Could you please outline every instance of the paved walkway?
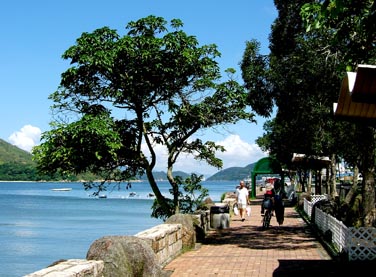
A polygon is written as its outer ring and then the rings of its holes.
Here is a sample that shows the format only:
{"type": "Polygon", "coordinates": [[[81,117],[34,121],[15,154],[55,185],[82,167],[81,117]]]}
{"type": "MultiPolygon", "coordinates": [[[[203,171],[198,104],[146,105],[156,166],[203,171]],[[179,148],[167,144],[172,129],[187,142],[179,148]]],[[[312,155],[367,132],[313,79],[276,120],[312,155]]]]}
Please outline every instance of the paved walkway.
{"type": "Polygon", "coordinates": [[[286,207],[284,224],[279,227],[275,217],[272,218],[270,229],[262,230],[261,226],[260,199],[254,199],[252,203],[252,213],[243,223],[238,216],[233,216],[230,220],[230,227],[222,230],[215,230],[210,232],[207,239],[194,250],[184,253],[165,266],[165,270],[171,273],[171,276],[253,276],[259,277],[278,276],[336,276],[342,270],[331,258],[322,246],[315,238],[304,221],[292,207],[286,207]]]}

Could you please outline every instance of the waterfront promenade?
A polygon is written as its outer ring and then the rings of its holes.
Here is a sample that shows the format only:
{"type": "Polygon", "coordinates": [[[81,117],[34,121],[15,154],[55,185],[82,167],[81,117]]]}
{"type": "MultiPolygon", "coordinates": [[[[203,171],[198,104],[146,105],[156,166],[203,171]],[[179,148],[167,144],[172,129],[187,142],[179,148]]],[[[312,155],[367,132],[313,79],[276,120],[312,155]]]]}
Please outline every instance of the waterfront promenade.
{"type": "Polygon", "coordinates": [[[185,252],[165,266],[165,270],[169,272],[171,276],[253,276],[261,277],[278,276],[338,276],[338,274],[345,274],[349,267],[333,260],[312,232],[310,228],[293,207],[286,207],[284,224],[280,227],[273,216],[270,229],[262,231],[261,224],[262,217],[260,211],[261,195],[252,201],[252,213],[243,223],[238,216],[232,216],[230,220],[230,227],[225,229],[210,231],[207,239],[193,250],[185,252]]]}

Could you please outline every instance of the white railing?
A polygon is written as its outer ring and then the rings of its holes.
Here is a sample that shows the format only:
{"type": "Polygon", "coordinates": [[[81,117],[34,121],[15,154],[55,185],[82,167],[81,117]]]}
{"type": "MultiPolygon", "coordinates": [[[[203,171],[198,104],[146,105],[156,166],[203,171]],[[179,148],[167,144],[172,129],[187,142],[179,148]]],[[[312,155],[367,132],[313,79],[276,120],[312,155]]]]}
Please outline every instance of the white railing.
{"type": "Polygon", "coordinates": [[[327,195],[312,195],[311,197],[311,201],[308,201],[305,197],[304,200],[304,210],[306,214],[307,214],[309,218],[311,218],[313,205],[318,201],[327,199],[327,195]]]}
{"type": "Polygon", "coordinates": [[[347,232],[348,227],[344,225],[343,222],[338,220],[332,216],[323,212],[323,211],[317,208],[315,210],[315,219],[314,221],[316,225],[324,234],[329,231],[330,231],[331,235],[331,240],[338,249],[340,253],[341,252],[345,249],[347,232]]]}
{"type": "MultiPolygon", "coordinates": [[[[315,224],[323,234],[327,234],[330,232],[332,242],[339,252],[346,252],[350,261],[357,260],[376,260],[376,228],[372,227],[364,227],[358,228],[346,226],[340,221],[316,207],[314,215],[315,216],[314,221],[315,224]]],[[[315,195],[310,202],[304,198],[304,211],[311,220],[313,206],[317,201],[328,198],[324,195],[315,195]]]]}

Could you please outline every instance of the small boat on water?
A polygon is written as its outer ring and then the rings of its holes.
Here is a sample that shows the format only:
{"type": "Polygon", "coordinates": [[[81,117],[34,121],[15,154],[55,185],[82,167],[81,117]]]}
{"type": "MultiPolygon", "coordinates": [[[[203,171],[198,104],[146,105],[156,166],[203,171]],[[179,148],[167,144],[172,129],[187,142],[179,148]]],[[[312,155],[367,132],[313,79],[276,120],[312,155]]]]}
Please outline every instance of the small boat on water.
{"type": "Polygon", "coordinates": [[[54,191],[70,191],[73,189],[71,188],[54,188],[50,190],[54,191]]]}
{"type": "Polygon", "coordinates": [[[133,197],[137,196],[137,193],[133,192],[130,192],[129,195],[129,197],[133,197]]]}
{"type": "Polygon", "coordinates": [[[103,194],[101,194],[97,197],[100,198],[107,198],[107,195],[103,194]]]}

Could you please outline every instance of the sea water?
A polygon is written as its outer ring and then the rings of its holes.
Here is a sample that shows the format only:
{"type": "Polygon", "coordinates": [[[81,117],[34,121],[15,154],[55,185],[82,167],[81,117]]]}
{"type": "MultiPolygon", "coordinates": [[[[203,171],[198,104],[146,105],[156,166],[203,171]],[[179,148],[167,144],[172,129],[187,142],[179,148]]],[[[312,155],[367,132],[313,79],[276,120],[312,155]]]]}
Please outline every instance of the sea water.
{"type": "MultiPolygon", "coordinates": [[[[134,235],[142,231],[163,223],[162,220],[150,217],[153,200],[151,188],[147,182],[133,182],[131,188],[125,189],[126,184],[122,184],[118,187],[110,187],[105,193],[106,198],[99,198],[92,195],[93,191],[85,191],[81,183],[0,182],[0,243],[1,247],[0,264],[0,277],[19,277],[44,268],[56,261],[62,259],[85,259],[89,247],[95,240],[107,235],[134,235]]],[[[209,196],[214,202],[219,202],[223,193],[235,190],[236,182],[208,182],[203,182],[204,187],[209,188],[209,196]]],[[[169,182],[157,182],[163,195],[169,196],[169,182]]]]}

